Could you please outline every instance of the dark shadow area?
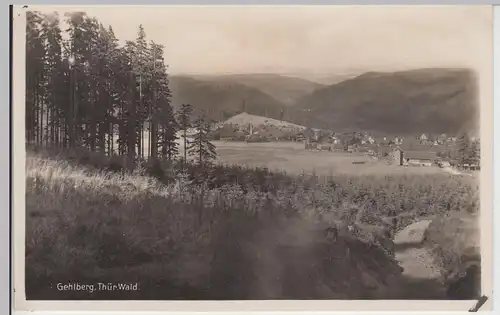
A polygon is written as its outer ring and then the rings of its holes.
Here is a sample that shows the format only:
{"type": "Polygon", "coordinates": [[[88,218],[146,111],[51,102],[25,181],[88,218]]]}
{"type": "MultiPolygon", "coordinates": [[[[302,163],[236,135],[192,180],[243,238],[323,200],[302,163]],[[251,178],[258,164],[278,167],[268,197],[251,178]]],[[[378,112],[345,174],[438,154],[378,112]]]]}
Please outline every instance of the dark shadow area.
{"type": "Polygon", "coordinates": [[[252,217],[238,212],[226,217],[222,228],[218,230],[210,246],[214,254],[207,274],[203,281],[189,281],[195,279],[175,279],[179,276],[174,271],[170,276],[159,273],[154,274],[145,272],[135,276],[128,266],[120,270],[102,270],[102,277],[90,277],[83,272],[79,275],[73,272],[70,277],[62,272],[60,276],[52,274],[44,279],[27,274],[26,284],[28,300],[243,300],[360,299],[380,299],[385,297],[387,288],[386,279],[392,275],[399,276],[401,271],[396,261],[391,258],[378,246],[362,242],[356,238],[340,236],[334,240],[325,239],[323,229],[298,218],[278,219],[268,214],[252,217]],[[131,283],[138,283],[138,291],[62,291],[57,288],[57,283],[87,285],[100,283],[123,283],[125,278],[131,283]]]}
{"type": "Polygon", "coordinates": [[[392,289],[391,295],[387,299],[407,300],[445,300],[449,299],[446,295],[446,288],[439,280],[435,279],[420,279],[411,277],[404,275],[399,280],[396,285],[392,289]]]}
{"type": "Polygon", "coordinates": [[[473,265],[466,269],[465,276],[460,278],[448,285],[447,293],[448,299],[459,300],[466,300],[479,299],[481,295],[481,276],[480,267],[473,265]]]}
{"type": "Polygon", "coordinates": [[[422,242],[407,242],[409,243],[404,243],[394,244],[394,251],[403,251],[414,248],[415,249],[421,248],[424,246],[422,242]]]}

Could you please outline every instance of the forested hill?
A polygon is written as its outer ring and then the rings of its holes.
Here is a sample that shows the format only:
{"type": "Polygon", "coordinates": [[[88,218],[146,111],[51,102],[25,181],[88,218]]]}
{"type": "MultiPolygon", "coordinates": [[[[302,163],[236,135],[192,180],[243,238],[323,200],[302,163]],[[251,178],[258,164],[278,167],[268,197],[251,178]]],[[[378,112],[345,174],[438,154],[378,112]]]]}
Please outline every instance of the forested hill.
{"type": "Polygon", "coordinates": [[[214,75],[193,75],[192,78],[209,83],[222,85],[233,84],[243,85],[254,88],[272,97],[276,100],[284,105],[294,105],[299,98],[309,94],[322,87],[325,87],[326,85],[301,78],[283,75],[263,73],[262,74],[256,73],[258,74],[236,74],[214,75]]]}
{"type": "MultiPolygon", "coordinates": [[[[267,87],[266,82],[279,76],[238,75],[218,76],[170,76],[170,85],[173,96],[173,104],[190,103],[196,108],[204,109],[212,119],[223,120],[242,112],[277,119],[281,119],[302,125],[319,128],[338,130],[362,130],[386,133],[411,134],[422,132],[457,134],[462,131],[475,132],[478,128],[478,113],[476,78],[472,71],[465,69],[420,69],[390,73],[369,72],[333,85],[312,85],[300,80],[301,88],[292,93],[290,97],[295,98],[294,105],[278,100],[281,98],[270,96],[279,89],[267,87]]],[[[285,80],[279,84],[284,85],[285,80]]]]}
{"type": "Polygon", "coordinates": [[[283,120],[293,120],[299,117],[298,111],[286,105],[270,95],[262,91],[258,88],[227,79],[223,80],[209,80],[205,79],[201,80],[188,76],[170,76],[169,78],[172,95],[172,103],[175,109],[185,103],[191,104],[195,110],[203,110],[209,119],[220,121],[225,120],[240,113],[246,112],[250,114],[283,120]]]}
{"type": "Polygon", "coordinates": [[[417,132],[454,133],[464,130],[477,129],[479,111],[476,78],[472,71],[465,69],[419,69],[414,70],[390,73],[369,72],[352,79],[320,89],[300,99],[297,103],[297,108],[310,115],[308,123],[324,128],[370,130],[404,134],[417,132]]]}

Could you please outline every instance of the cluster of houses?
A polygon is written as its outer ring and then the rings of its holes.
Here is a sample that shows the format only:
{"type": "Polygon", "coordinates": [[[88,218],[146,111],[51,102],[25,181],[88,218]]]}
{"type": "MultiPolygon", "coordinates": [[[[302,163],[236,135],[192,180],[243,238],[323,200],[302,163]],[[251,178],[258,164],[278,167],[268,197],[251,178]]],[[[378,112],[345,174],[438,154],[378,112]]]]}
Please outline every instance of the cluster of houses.
{"type": "Polygon", "coordinates": [[[479,170],[479,164],[460,164],[457,158],[458,150],[456,137],[449,137],[442,135],[432,138],[424,134],[417,137],[410,137],[405,139],[404,137],[373,137],[367,134],[354,133],[350,135],[332,136],[327,139],[309,138],[304,141],[306,150],[311,150],[354,153],[354,152],[364,154],[371,156],[375,159],[382,159],[393,165],[404,166],[430,166],[437,165],[441,167],[448,167],[453,166],[458,167],[464,170],[479,170]]]}
{"type": "Polygon", "coordinates": [[[366,132],[343,132],[337,133],[316,129],[302,129],[298,130],[269,125],[265,126],[255,126],[251,124],[242,126],[238,125],[224,124],[217,127],[212,136],[214,140],[258,142],[279,141],[290,141],[303,142],[306,150],[338,152],[358,153],[368,155],[375,159],[384,160],[394,165],[403,166],[428,166],[437,165],[441,167],[453,166],[466,170],[479,170],[479,163],[471,164],[459,163],[457,143],[458,139],[454,137],[450,137],[445,134],[434,136],[423,134],[416,137],[389,136],[373,136],[366,132]]]}

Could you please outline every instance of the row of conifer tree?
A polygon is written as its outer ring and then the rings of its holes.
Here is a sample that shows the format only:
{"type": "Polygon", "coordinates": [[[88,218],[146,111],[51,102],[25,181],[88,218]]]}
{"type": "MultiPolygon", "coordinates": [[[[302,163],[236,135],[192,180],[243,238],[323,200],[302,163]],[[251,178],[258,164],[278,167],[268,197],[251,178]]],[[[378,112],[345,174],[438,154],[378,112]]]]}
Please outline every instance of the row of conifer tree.
{"type": "Polygon", "coordinates": [[[174,159],[178,153],[177,132],[184,130],[183,136],[189,127],[196,127],[197,133],[193,141],[186,143],[198,160],[214,158],[214,148],[206,138],[210,125],[202,118],[192,121],[192,106],[185,104],[175,113],[171,103],[167,69],[163,56],[164,46],[147,40],[144,28],[139,25],[136,39],[121,46],[111,26],[106,27],[95,18],[89,16],[84,12],[66,13],[62,18],[56,13],[27,12],[26,41],[26,141],[31,144],[64,148],[83,147],[110,155],[116,154],[133,158],[174,159]]]}

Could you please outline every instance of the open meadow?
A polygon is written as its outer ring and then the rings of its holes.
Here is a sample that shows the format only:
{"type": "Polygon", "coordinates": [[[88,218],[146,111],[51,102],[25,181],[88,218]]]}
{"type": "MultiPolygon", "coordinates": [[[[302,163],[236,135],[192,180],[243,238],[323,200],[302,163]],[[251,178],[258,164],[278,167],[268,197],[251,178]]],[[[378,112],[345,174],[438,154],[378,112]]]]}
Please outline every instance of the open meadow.
{"type": "MultiPolygon", "coordinates": [[[[417,174],[423,175],[428,174],[442,174],[446,172],[436,166],[428,167],[401,167],[390,165],[384,161],[375,160],[368,156],[360,153],[333,152],[305,150],[303,142],[293,142],[285,141],[273,142],[251,143],[236,141],[218,141],[212,141],[216,148],[217,156],[216,161],[221,164],[230,165],[234,164],[249,167],[265,168],[275,171],[282,171],[292,174],[302,174],[333,175],[337,174],[352,175],[378,175],[417,174]]],[[[182,138],[178,142],[179,152],[182,156],[184,150],[182,138]]],[[[148,152],[148,146],[145,146],[145,151],[148,152]]],[[[147,134],[144,138],[148,140],[147,134]]]]}
{"type": "Polygon", "coordinates": [[[355,175],[386,175],[409,174],[431,174],[442,173],[442,170],[436,167],[399,167],[387,164],[386,162],[372,159],[368,156],[358,153],[354,153],[319,151],[311,151],[305,150],[303,143],[287,142],[254,143],[213,141],[217,149],[218,157],[218,161],[225,164],[238,164],[253,167],[266,167],[272,170],[284,171],[293,174],[310,173],[315,173],[319,175],[332,175],[336,174],[355,175]]]}

